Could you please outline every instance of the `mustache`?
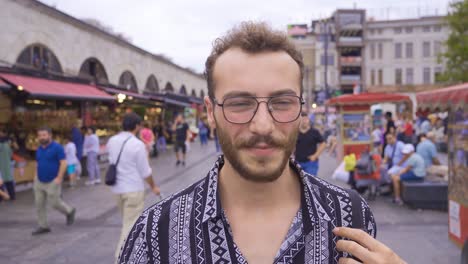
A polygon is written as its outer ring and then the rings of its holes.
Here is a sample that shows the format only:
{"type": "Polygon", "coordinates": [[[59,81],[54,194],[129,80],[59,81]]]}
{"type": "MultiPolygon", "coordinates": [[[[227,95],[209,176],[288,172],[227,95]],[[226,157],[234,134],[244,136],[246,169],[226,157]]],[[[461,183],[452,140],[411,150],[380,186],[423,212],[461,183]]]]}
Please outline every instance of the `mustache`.
{"type": "Polygon", "coordinates": [[[286,141],[282,140],[276,139],[270,136],[255,135],[247,139],[245,139],[238,143],[238,147],[243,148],[249,148],[253,147],[258,144],[263,143],[272,147],[281,148],[287,146],[286,141]]]}

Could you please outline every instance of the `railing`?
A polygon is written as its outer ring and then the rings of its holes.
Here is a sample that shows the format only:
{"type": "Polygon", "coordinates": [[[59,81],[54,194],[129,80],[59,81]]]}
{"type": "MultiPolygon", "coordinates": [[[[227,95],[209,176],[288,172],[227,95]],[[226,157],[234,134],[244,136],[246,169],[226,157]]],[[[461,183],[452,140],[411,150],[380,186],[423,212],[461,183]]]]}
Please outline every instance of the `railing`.
{"type": "Polygon", "coordinates": [[[360,64],[362,61],[362,57],[352,56],[343,56],[339,58],[341,59],[340,60],[341,64],[360,64]]]}
{"type": "Polygon", "coordinates": [[[361,78],[361,76],[359,75],[353,75],[347,74],[349,75],[341,75],[340,80],[343,82],[360,82],[361,78]]]}
{"type": "Polygon", "coordinates": [[[339,37],[339,42],[342,44],[362,44],[363,40],[363,38],[361,37],[339,37]]]}

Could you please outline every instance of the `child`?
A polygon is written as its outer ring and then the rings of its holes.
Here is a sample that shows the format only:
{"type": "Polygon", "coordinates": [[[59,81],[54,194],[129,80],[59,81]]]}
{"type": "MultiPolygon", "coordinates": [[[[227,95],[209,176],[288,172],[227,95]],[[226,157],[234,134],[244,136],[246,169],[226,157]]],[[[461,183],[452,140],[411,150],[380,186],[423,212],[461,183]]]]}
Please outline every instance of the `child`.
{"type": "Polygon", "coordinates": [[[65,154],[67,163],[67,172],[70,178],[70,187],[74,188],[76,185],[77,168],[79,163],[77,156],[77,151],[76,146],[72,141],[71,135],[65,139],[66,143],[64,150],[65,150],[65,154]]]}

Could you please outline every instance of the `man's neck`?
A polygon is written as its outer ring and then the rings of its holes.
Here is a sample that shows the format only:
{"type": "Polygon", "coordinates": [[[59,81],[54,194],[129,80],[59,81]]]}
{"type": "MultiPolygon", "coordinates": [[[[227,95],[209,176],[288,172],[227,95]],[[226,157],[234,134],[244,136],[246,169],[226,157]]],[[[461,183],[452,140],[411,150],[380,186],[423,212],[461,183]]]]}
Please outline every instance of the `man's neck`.
{"type": "Polygon", "coordinates": [[[289,206],[300,206],[300,182],[299,178],[294,171],[290,168],[289,163],[279,178],[273,182],[263,183],[253,182],[241,177],[228,161],[226,160],[224,165],[220,172],[219,181],[219,188],[221,200],[224,209],[229,210],[235,209],[244,211],[253,210],[252,212],[266,213],[289,206]]]}

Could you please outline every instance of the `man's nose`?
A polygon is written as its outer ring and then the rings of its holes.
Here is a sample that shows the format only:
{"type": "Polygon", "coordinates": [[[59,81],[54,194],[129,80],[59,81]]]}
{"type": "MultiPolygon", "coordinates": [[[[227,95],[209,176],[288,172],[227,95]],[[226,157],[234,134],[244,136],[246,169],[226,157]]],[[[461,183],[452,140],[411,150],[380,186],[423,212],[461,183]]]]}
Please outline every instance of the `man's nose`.
{"type": "Polygon", "coordinates": [[[274,128],[274,121],[268,108],[268,104],[265,102],[260,102],[257,111],[255,115],[250,123],[249,127],[251,131],[252,132],[256,134],[263,135],[267,135],[271,134],[274,128]]]}

